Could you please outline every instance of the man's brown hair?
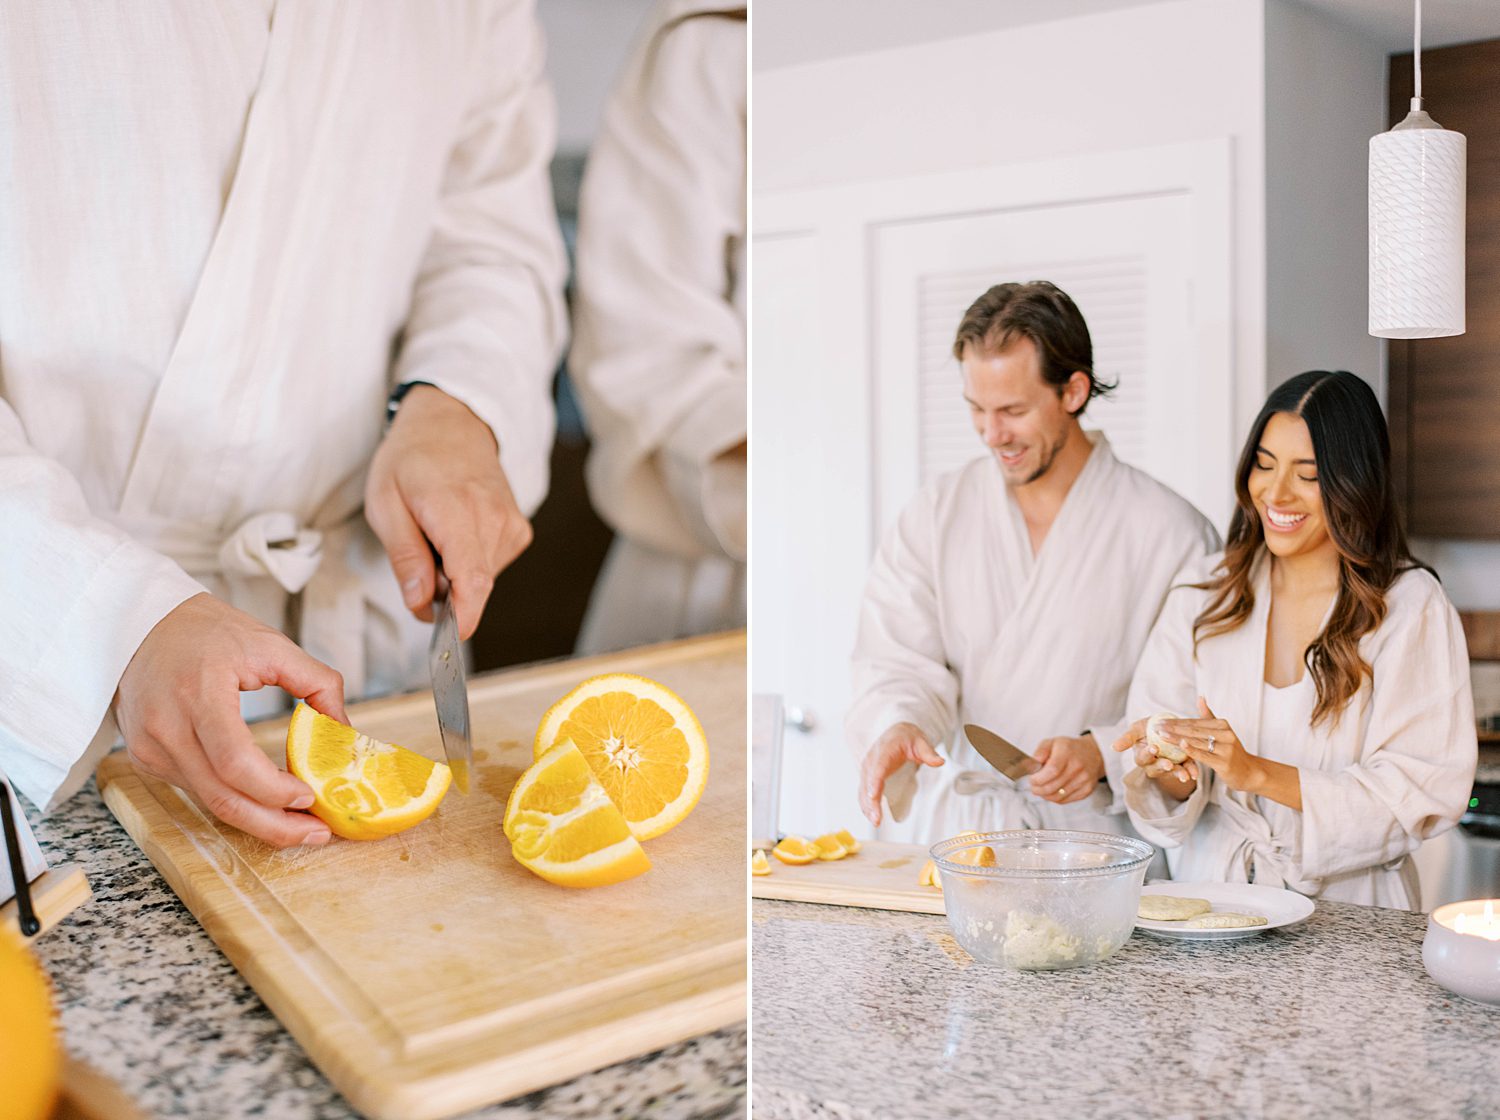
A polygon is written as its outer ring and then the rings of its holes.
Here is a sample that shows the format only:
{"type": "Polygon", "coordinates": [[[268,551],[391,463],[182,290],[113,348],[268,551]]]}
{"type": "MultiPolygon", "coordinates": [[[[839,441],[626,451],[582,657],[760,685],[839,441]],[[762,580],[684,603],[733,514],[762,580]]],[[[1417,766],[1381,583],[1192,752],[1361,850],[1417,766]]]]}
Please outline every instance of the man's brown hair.
{"type": "Polygon", "coordinates": [[[1076,370],[1085,373],[1090,381],[1090,394],[1074,415],[1080,415],[1094,397],[1109,393],[1117,385],[1103,382],[1094,371],[1091,336],[1078,307],[1066,293],[1047,280],[1024,283],[1003,283],[990,288],[971,304],[960,323],[953,346],[953,356],[961,362],[966,347],[972,346],[978,354],[991,354],[1003,350],[1019,336],[1031,339],[1038,351],[1043,379],[1061,395],[1076,370]]]}

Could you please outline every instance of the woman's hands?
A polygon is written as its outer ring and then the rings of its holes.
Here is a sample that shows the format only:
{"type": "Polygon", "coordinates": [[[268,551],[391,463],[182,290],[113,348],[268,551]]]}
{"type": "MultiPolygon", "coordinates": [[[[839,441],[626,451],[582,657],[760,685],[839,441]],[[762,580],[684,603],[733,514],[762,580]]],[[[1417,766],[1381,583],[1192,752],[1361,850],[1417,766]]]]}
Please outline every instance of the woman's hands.
{"type": "Polygon", "coordinates": [[[1196,763],[1190,758],[1179,764],[1158,755],[1156,747],[1150,744],[1147,737],[1148,718],[1141,718],[1133,723],[1112,745],[1113,750],[1120,752],[1133,749],[1137,766],[1157,783],[1158,787],[1169,796],[1177,800],[1185,800],[1196,790],[1199,771],[1196,763]]]}
{"type": "Polygon", "coordinates": [[[1208,767],[1231,789],[1256,793],[1265,780],[1261,759],[1246,749],[1229,723],[1214,714],[1202,696],[1198,698],[1199,718],[1162,720],[1159,731],[1166,740],[1181,747],[1189,755],[1189,762],[1208,767]]]}
{"type": "Polygon", "coordinates": [[[1247,749],[1228,722],[1217,717],[1201,695],[1198,699],[1199,717],[1162,720],[1159,725],[1159,733],[1163,739],[1180,747],[1189,756],[1180,768],[1157,756],[1155,749],[1145,742],[1146,720],[1139,720],[1113,745],[1118,752],[1135,746],[1137,763],[1168,792],[1184,800],[1195,788],[1199,773],[1206,767],[1231,789],[1266,797],[1301,811],[1300,773],[1296,767],[1260,757],[1247,749]],[[1163,777],[1177,769],[1192,780],[1165,781],[1163,777]]]}

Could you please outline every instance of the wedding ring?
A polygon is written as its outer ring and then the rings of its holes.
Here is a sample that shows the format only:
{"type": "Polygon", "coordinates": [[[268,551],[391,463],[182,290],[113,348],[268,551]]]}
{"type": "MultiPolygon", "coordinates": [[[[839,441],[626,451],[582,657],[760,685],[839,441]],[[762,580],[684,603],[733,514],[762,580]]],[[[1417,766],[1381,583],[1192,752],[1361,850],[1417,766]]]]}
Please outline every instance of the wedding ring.
{"type": "Polygon", "coordinates": [[[1068,792],[1066,788],[1060,788],[1058,792],[1058,798],[1065,798],[1068,792]]]}
{"type": "Polygon", "coordinates": [[[1207,742],[1207,749],[1209,753],[1215,753],[1215,737],[1211,733],[1207,742]]]}

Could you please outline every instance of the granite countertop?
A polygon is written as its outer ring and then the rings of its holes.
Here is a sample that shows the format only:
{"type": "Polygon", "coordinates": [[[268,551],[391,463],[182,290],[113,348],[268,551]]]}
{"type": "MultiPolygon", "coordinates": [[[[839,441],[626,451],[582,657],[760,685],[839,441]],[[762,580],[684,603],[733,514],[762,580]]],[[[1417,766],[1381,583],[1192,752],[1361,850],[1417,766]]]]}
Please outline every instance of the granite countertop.
{"type": "Polygon", "coordinates": [[[1304,925],[1240,941],[1176,942],[1136,933],[1113,958],[1090,968],[1051,972],[1015,972],[975,963],[955,942],[944,917],[759,900],[752,903],[754,1115],[757,1120],[992,1117],[1146,1120],[1157,1117],[1492,1117],[1500,1113],[1500,1010],[1454,997],[1429,980],[1420,961],[1425,915],[1325,902],[1304,925]]]}
{"type": "MultiPolygon", "coordinates": [[[[95,898],[34,942],[35,951],[52,979],[68,1052],[108,1077],[147,1114],[156,1118],[335,1120],[358,1117],[220,951],[104,805],[93,782],[48,818],[29,817],[50,865],[81,864],[95,898]]],[[[615,1117],[691,1118],[745,1115],[747,1033],[742,1023],[496,1106],[465,1114],[470,1120],[530,1117],[578,1118],[615,1117]]]]}

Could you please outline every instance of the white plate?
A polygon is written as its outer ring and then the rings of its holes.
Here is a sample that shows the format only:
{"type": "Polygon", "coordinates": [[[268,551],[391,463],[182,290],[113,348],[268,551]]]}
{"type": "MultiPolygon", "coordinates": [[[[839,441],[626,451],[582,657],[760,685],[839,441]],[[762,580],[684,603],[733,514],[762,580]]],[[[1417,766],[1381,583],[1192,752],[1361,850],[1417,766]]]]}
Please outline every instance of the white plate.
{"type": "Polygon", "coordinates": [[[1264,915],[1267,919],[1267,925],[1226,929],[1189,929],[1186,922],[1153,921],[1137,918],[1135,928],[1142,932],[1162,937],[1192,940],[1230,940],[1255,936],[1271,929],[1290,927],[1306,920],[1316,910],[1313,901],[1305,896],[1289,890],[1259,885],[1215,882],[1186,882],[1167,881],[1147,885],[1142,888],[1142,895],[1168,895],[1205,899],[1211,903],[1213,913],[1228,912],[1264,915]]]}

